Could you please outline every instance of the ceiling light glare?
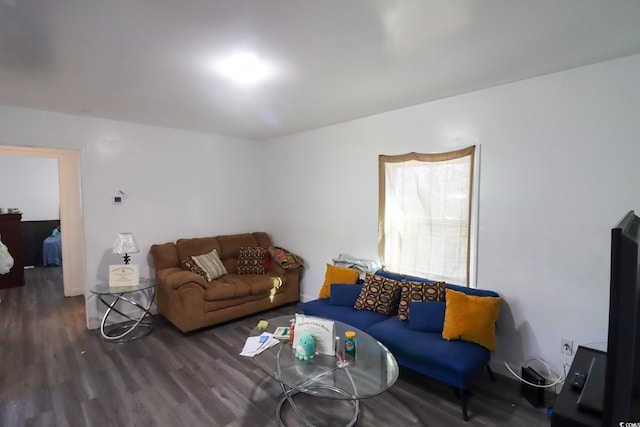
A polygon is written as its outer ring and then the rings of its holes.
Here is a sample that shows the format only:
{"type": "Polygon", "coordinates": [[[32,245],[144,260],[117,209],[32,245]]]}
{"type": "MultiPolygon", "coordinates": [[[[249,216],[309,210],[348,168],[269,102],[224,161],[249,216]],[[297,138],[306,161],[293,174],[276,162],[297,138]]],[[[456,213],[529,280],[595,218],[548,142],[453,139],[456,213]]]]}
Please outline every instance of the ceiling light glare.
{"type": "Polygon", "coordinates": [[[251,84],[263,79],[268,76],[268,68],[259,60],[255,54],[251,53],[240,53],[232,56],[226,60],[220,63],[219,70],[223,75],[232,80],[242,84],[251,84]]]}

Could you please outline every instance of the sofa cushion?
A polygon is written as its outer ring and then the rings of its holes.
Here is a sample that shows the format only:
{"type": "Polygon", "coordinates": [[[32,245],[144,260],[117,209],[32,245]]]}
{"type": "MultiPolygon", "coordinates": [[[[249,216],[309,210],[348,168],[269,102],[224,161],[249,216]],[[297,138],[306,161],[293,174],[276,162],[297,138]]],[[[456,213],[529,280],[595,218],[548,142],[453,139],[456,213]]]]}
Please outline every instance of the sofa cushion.
{"type": "Polygon", "coordinates": [[[377,271],[376,270],[375,274],[383,277],[398,281],[402,281],[405,277],[405,275],[398,273],[387,271],[381,269],[377,271]]]}
{"type": "Polygon", "coordinates": [[[357,283],[359,276],[359,272],[352,268],[342,267],[326,264],[325,278],[322,286],[320,290],[318,298],[330,298],[330,286],[334,283],[353,284],[357,283]]]}
{"type": "Polygon", "coordinates": [[[205,300],[210,301],[223,300],[237,298],[251,295],[251,289],[247,283],[237,280],[238,275],[234,274],[228,274],[212,281],[205,290],[205,300]]]}
{"type": "Polygon", "coordinates": [[[411,302],[410,305],[409,328],[416,331],[433,332],[442,333],[445,316],[446,302],[440,302],[428,301],[426,302],[411,302]]]}
{"type": "Polygon", "coordinates": [[[408,320],[410,316],[409,317],[410,302],[433,301],[444,301],[444,290],[445,282],[420,282],[403,280],[398,309],[398,318],[401,320],[408,320]]]}
{"type": "Polygon", "coordinates": [[[355,310],[368,310],[380,313],[385,315],[389,315],[397,311],[401,288],[401,282],[378,275],[367,273],[365,279],[362,289],[354,306],[355,310]]]}
{"type": "Polygon", "coordinates": [[[204,276],[209,282],[215,279],[227,274],[227,271],[220,259],[216,250],[214,248],[211,252],[201,255],[196,255],[189,257],[198,268],[197,271],[191,270],[201,275],[204,271],[204,276]]]}
{"type": "Polygon", "coordinates": [[[225,235],[217,236],[216,238],[220,246],[219,256],[222,260],[231,259],[237,259],[239,252],[242,247],[265,247],[258,244],[256,237],[250,233],[241,233],[243,234],[225,235]]]}
{"type": "Polygon", "coordinates": [[[368,327],[366,332],[383,343],[393,354],[399,364],[459,388],[468,389],[483,371],[490,359],[490,352],[485,348],[477,344],[461,340],[453,341],[443,340],[441,333],[433,333],[414,330],[410,329],[410,322],[401,321],[394,316],[368,327]]]}
{"type": "Polygon", "coordinates": [[[404,280],[416,282],[434,283],[435,281],[426,278],[415,276],[398,273],[387,271],[380,269],[375,274],[394,280],[398,281],[402,281],[404,280]]]}
{"type": "Polygon", "coordinates": [[[237,266],[237,274],[264,274],[266,270],[265,267],[265,256],[267,253],[267,248],[261,247],[241,247],[238,255],[237,266]]]}
{"type": "Polygon", "coordinates": [[[204,237],[202,238],[192,238],[178,239],[176,242],[176,250],[180,261],[194,255],[199,255],[211,252],[215,248],[221,258],[222,254],[219,243],[216,237],[204,237]]]}
{"type": "Polygon", "coordinates": [[[329,300],[331,305],[340,306],[353,307],[356,302],[359,295],[362,289],[362,284],[331,284],[331,291],[329,300]]]}
{"type": "Polygon", "coordinates": [[[205,300],[212,301],[229,299],[243,297],[250,295],[262,295],[267,296],[271,294],[275,294],[282,282],[282,279],[276,276],[268,275],[250,275],[228,274],[210,282],[205,291],[205,300]]]}
{"type": "Polygon", "coordinates": [[[446,284],[444,289],[451,289],[469,295],[480,296],[499,297],[500,295],[494,291],[482,289],[474,288],[467,287],[458,285],[446,284]]]}
{"type": "Polygon", "coordinates": [[[471,295],[446,288],[445,293],[446,307],[444,325],[442,333],[442,337],[447,340],[463,340],[473,342],[482,345],[492,352],[496,351],[496,342],[495,325],[498,315],[501,298],[497,297],[471,295]]]}
{"type": "Polygon", "coordinates": [[[299,309],[305,314],[336,320],[345,323],[361,330],[365,330],[372,325],[382,321],[388,319],[388,316],[376,312],[364,310],[355,310],[351,305],[350,307],[331,305],[329,298],[318,299],[303,303],[299,305],[299,309]]]}

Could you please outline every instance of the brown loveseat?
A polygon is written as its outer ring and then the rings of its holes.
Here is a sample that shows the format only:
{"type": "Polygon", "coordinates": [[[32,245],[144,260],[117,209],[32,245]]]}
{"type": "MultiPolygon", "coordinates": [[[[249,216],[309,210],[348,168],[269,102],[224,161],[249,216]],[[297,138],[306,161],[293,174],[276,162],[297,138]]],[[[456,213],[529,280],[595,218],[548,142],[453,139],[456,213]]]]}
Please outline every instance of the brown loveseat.
{"type": "Polygon", "coordinates": [[[237,274],[238,257],[241,247],[271,247],[272,243],[268,235],[263,232],[200,238],[179,239],[175,244],[171,242],[152,246],[150,252],[153,257],[157,284],[157,301],[159,313],[183,332],[191,331],[286,304],[298,301],[301,268],[285,270],[277,261],[271,258],[269,268],[264,274],[237,274]],[[191,256],[210,253],[215,248],[228,273],[209,282],[200,274],[181,268],[181,261],[191,256]]]}

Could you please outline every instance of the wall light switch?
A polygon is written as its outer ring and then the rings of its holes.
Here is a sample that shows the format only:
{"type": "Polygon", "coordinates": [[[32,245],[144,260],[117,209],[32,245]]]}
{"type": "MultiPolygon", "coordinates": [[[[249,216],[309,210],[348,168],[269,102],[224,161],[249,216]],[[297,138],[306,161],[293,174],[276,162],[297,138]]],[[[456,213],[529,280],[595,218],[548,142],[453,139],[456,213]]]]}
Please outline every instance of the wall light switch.
{"type": "Polygon", "coordinates": [[[112,200],[112,204],[117,205],[121,205],[123,201],[123,200],[122,196],[113,196],[112,200]]]}

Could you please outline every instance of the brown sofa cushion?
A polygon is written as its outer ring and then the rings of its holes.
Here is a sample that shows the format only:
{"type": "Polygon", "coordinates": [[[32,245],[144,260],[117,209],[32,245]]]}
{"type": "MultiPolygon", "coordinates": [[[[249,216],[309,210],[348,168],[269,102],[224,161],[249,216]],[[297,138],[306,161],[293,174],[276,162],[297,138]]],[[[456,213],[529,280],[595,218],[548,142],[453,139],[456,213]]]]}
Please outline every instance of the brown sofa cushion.
{"type": "Polygon", "coordinates": [[[219,242],[216,237],[207,237],[203,238],[189,238],[177,240],[175,244],[179,259],[182,260],[194,255],[200,255],[208,253],[215,249],[220,257],[223,258],[219,242]]]}
{"type": "Polygon", "coordinates": [[[282,283],[282,279],[276,276],[268,275],[265,274],[261,275],[248,274],[250,275],[228,274],[210,282],[205,291],[205,300],[210,301],[237,298],[249,295],[269,295],[272,291],[275,293],[282,283]]]}
{"type": "Polygon", "coordinates": [[[218,279],[213,280],[209,285],[205,291],[205,299],[209,301],[231,299],[246,296],[251,294],[251,289],[249,285],[240,281],[234,279],[238,276],[234,274],[229,274],[218,279]]]}
{"type": "Polygon", "coordinates": [[[242,247],[256,247],[261,246],[255,237],[250,233],[241,234],[221,236],[217,237],[221,250],[219,252],[220,257],[224,260],[228,258],[237,258],[242,247]]]}

